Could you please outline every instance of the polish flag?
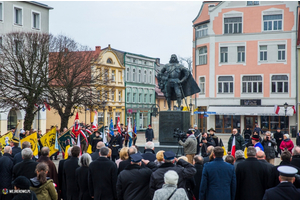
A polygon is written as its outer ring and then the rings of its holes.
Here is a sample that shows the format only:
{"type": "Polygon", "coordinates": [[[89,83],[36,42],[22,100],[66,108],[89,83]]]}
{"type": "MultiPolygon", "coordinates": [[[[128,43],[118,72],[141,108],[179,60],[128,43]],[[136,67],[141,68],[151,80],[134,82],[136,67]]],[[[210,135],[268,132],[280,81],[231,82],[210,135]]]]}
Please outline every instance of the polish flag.
{"type": "Polygon", "coordinates": [[[294,112],[294,114],[296,114],[296,110],[295,106],[292,106],[292,108],[294,112]]]}
{"type": "Polygon", "coordinates": [[[232,142],[231,153],[231,155],[235,158],[236,147],[235,144],[235,135],[232,142]]]}
{"type": "Polygon", "coordinates": [[[274,108],[275,114],[278,114],[280,109],[281,108],[277,105],[275,105],[274,108]]]}
{"type": "Polygon", "coordinates": [[[120,121],[120,117],[118,117],[117,122],[117,127],[119,134],[121,134],[120,121]]]}
{"type": "Polygon", "coordinates": [[[79,118],[78,113],[77,111],[74,123],[72,130],[72,132],[75,136],[76,137],[81,133],[79,132],[80,130],[79,118]]]}
{"type": "Polygon", "coordinates": [[[97,129],[98,123],[98,119],[97,121],[98,116],[97,111],[95,111],[94,120],[92,125],[92,129],[97,129]]]}

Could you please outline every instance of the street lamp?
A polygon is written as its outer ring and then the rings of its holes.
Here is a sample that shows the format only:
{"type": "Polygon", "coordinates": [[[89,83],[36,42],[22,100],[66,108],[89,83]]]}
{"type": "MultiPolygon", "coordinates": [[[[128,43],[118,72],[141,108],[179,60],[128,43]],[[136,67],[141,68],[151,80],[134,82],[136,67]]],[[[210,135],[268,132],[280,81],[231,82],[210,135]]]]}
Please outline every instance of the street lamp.
{"type": "Polygon", "coordinates": [[[286,120],[287,116],[287,111],[288,105],[286,101],[284,105],[285,113],[285,131],[287,131],[287,124],[286,120]]]}

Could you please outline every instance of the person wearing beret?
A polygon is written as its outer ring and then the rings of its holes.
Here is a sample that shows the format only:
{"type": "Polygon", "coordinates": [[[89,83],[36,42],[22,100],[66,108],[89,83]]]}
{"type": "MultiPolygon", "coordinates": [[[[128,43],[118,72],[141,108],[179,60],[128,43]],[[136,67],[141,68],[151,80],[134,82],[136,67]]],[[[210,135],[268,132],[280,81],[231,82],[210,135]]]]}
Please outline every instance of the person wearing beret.
{"type": "Polygon", "coordinates": [[[150,200],[149,185],[150,178],[152,173],[152,169],[156,169],[156,166],[154,162],[150,162],[147,160],[143,160],[143,158],[141,154],[138,153],[130,155],[131,163],[130,165],[129,165],[119,174],[117,182],[117,192],[118,200],[126,200],[139,199],[150,200]],[[142,167],[142,161],[146,166],[147,167],[142,167]]]}
{"type": "Polygon", "coordinates": [[[277,168],[277,169],[279,173],[279,178],[280,184],[279,184],[275,187],[266,190],[264,195],[263,200],[299,200],[300,198],[300,189],[297,189],[293,184],[295,181],[295,176],[298,171],[297,169],[291,166],[281,166],[277,168]]]}
{"type": "Polygon", "coordinates": [[[191,164],[193,164],[193,159],[195,155],[197,152],[197,142],[196,137],[195,137],[193,132],[191,131],[187,131],[186,135],[187,137],[186,141],[184,142],[181,140],[179,140],[179,144],[183,146],[184,150],[184,152],[187,158],[188,158],[188,162],[191,164]]]}

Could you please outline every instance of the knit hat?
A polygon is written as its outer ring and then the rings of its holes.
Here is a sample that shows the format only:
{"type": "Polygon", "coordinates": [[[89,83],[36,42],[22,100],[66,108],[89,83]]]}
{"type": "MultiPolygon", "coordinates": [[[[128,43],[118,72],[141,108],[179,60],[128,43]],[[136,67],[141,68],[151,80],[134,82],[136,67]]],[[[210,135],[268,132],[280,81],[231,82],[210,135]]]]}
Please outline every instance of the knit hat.
{"type": "Polygon", "coordinates": [[[25,189],[29,189],[31,185],[30,181],[29,180],[29,179],[24,176],[20,176],[18,177],[13,181],[12,185],[18,187],[16,188],[25,189]]]}
{"type": "Polygon", "coordinates": [[[283,135],[287,137],[288,140],[289,138],[289,134],[285,134],[283,135]]]}
{"type": "Polygon", "coordinates": [[[253,135],[251,139],[256,141],[260,141],[258,140],[260,139],[258,135],[253,135]]]}

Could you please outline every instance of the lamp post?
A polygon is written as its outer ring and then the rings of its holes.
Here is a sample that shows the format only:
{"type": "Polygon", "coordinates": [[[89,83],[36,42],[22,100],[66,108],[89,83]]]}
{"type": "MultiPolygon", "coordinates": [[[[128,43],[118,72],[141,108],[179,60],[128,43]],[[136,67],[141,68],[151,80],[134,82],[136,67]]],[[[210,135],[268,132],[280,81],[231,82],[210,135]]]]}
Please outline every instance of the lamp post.
{"type": "Polygon", "coordinates": [[[285,134],[287,131],[287,124],[286,120],[287,116],[287,111],[288,105],[286,101],[284,105],[285,113],[285,134]]]}

